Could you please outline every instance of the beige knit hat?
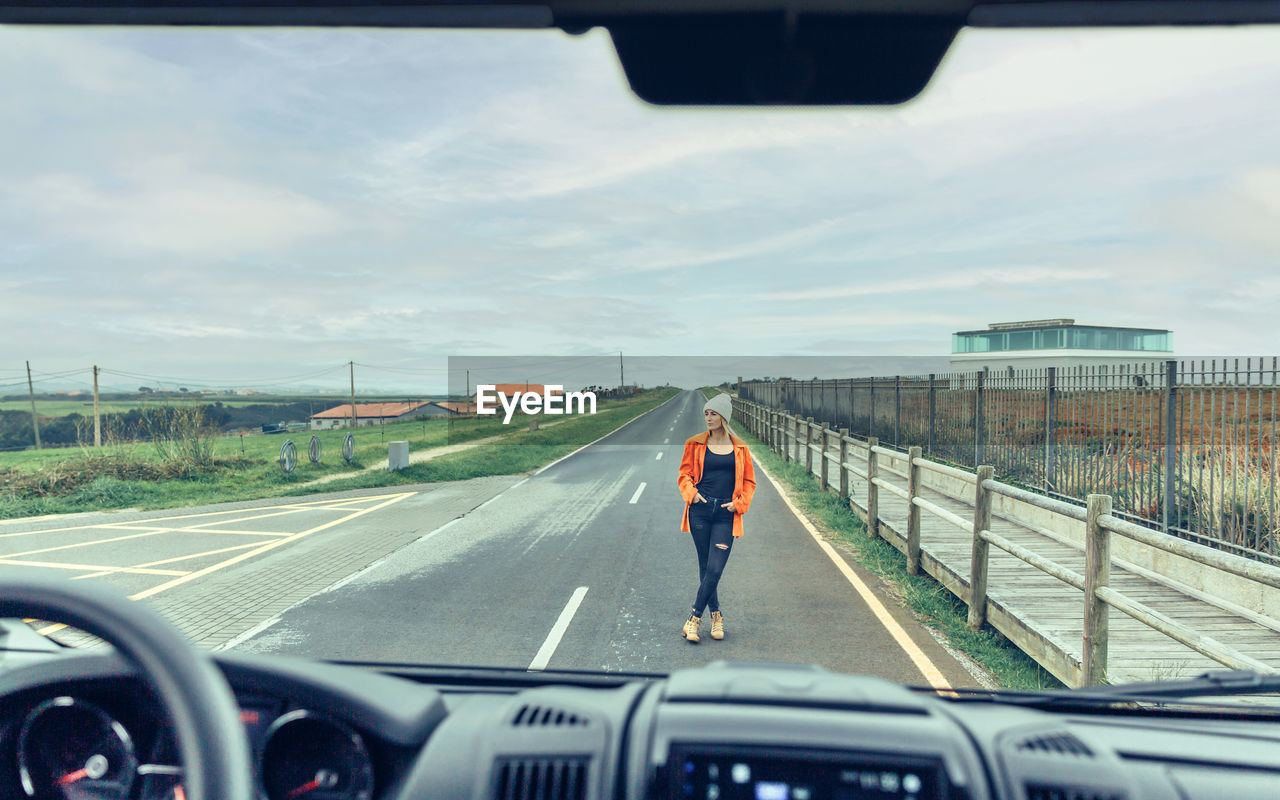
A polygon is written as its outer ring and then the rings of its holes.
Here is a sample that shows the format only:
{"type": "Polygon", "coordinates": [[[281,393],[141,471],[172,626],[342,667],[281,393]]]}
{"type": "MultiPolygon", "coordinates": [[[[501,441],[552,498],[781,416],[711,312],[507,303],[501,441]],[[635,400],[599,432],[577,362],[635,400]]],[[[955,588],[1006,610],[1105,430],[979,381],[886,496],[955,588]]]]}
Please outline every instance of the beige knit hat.
{"type": "Polygon", "coordinates": [[[726,393],[721,393],[708,400],[704,406],[704,410],[709,409],[714,411],[724,418],[726,422],[730,420],[732,413],[732,403],[730,395],[726,393]]]}

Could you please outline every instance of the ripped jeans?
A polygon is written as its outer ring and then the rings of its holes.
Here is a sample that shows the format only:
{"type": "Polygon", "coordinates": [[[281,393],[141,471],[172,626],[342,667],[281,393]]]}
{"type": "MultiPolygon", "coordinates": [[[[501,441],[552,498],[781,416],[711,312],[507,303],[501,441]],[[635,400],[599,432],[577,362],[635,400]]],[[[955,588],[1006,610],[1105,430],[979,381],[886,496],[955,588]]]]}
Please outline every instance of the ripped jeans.
{"type": "Polygon", "coordinates": [[[689,522],[691,535],[697,552],[700,584],[692,609],[694,616],[701,617],[705,608],[715,613],[720,610],[717,588],[733,544],[732,527],[734,514],[726,509],[720,508],[721,504],[730,502],[729,498],[708,498],[706,503],[691,503],[689,510],[689,522]]]}

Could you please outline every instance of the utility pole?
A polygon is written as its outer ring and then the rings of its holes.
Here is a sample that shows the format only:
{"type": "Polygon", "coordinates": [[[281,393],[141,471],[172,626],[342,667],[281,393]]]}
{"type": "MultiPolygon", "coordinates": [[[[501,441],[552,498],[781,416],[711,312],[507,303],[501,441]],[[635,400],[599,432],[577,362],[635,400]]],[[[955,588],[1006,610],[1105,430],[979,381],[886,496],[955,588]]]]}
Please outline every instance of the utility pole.
{"type": "Polygon", "coordinates": [[[94,393],[94,447],[101,447],[101,427],[100,416],[99,393],[99,367],[96,365],[93,366],[94,393]]]}
{"type": "Polygon", "coordinates": [[[354,362],[349,360],[350,376],[350,425],[353,430],[356,426],[356,413],[355,400],[354,377],[354,362]]]}
{"type": "Polygon", "coordinates": [[[41,444],[39,428],[35,405],[32,379],[29,360],[26,363],[32,419],[36,450],[41,450],[41,444]]]}
{"type": "Polygon", "coordinates": [[[623,364],[623,355],[621,350],[619,354],[620,378],[620,385],[619,390],[620,394],[624,391],[625,383],[625,378],[623,364]]]}
{"type": "Polygon", "coordinates": [[[466,379],[465,394],[463,399],[464,403],[469,402],[470,394],[469,368],[466,372],[466,379]]]}

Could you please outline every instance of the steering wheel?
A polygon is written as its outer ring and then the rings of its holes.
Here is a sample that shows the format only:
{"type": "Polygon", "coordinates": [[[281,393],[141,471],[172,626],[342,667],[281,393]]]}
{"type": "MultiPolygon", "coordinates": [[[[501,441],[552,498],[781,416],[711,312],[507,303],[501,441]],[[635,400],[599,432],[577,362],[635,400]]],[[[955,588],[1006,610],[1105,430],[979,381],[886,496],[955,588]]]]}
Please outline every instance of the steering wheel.
{"type": "Polygon", "coordinates": [[[35,618],[66,623],[109,642],[137,668],[141,680],[158,696],[174,728],[182,765],[185,793],[190,800],[253,800],[250,748],[232,691],[209,657],[194,648],[177,628],[150,608],[104,586],[57,579],[40,578],[7,570],[0,572],[0,617],[35,618]]]}

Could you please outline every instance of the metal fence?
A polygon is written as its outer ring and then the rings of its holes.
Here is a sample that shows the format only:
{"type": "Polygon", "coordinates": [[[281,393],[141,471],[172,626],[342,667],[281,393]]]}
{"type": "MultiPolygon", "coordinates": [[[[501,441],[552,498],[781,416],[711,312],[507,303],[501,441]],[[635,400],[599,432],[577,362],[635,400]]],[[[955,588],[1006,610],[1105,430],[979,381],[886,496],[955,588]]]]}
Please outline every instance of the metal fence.
{"type": "Polygon", "coordinates": [[[807,417],[901,448],[919,444],[929,456],[965,466],[993,465],[1002,480],[1066,499],[1081,500],[1090,492],[1112,495],[1117,512],[1149,526],[1264,561],[1280,564],[1280,523],[1276,516],[1277,465],[1274,448],[1280,420],[1280,359],[1273,357],[1182,361],[834,380],[743,382],[738,393],[745,399],[807,417]]]}

